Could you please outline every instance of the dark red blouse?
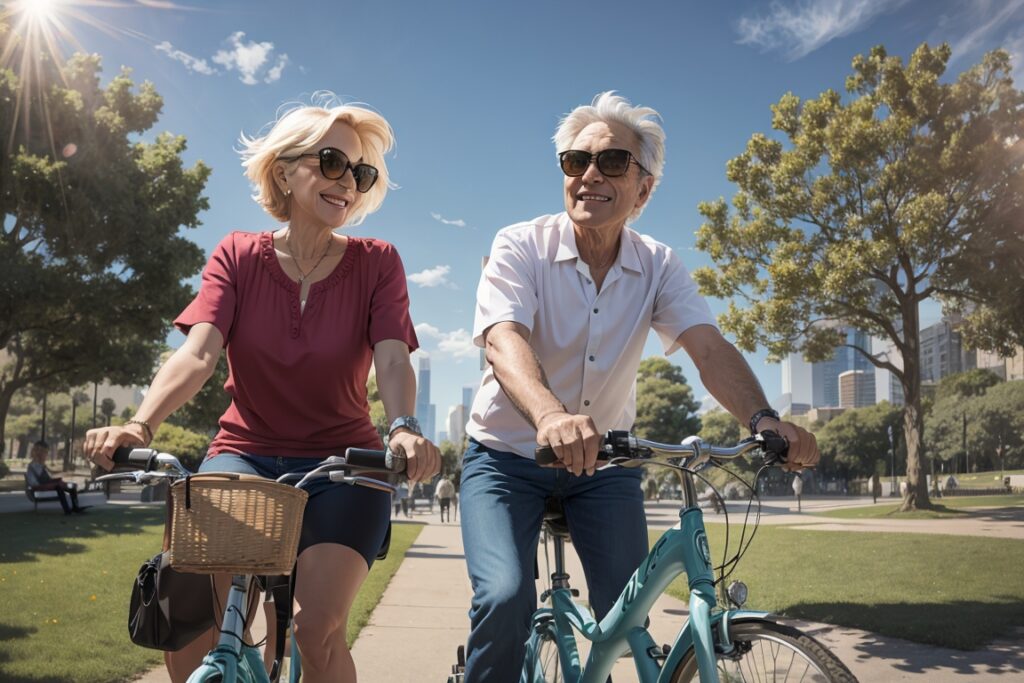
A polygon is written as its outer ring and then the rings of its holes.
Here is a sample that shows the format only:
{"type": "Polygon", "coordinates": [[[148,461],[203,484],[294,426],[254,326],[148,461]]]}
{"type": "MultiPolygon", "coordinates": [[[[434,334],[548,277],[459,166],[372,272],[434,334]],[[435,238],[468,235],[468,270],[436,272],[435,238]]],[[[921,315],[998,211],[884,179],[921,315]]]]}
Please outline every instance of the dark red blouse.
{"type": "Polygon", "coordinates": [[[419,346],[410,317],[405,271],[395,247],[377,239],[349,237],[348,248],[330,276],[311,285],[304,313],[300,310],[299,285],[285,274],[276,256],[271,233],[233,232],[218,244],[204,271],[199,294],[173,323],[185,334],[198,322],[212,322],[224,337],[230,374],[224,389],[233,397],[209,450],[210,454],[232,453],[278,456],[321,457],[339,452],[344,447],[383,448],[382,443],[370,419],[366,385],[374,344],[389,339],[404,341],[412,351],[419,346]]]}

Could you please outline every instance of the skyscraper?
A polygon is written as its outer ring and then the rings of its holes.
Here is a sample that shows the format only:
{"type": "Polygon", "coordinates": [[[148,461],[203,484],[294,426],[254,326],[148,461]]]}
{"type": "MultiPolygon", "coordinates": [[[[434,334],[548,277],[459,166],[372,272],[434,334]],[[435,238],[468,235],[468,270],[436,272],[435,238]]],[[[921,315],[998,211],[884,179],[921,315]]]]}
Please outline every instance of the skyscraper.
{"type": "Polygon", "coordinates": [[[801,415],[811,408],[840,407],[840,375],[849,371],[861,372],[857,385],[860,396],[875,395],[875,367],[857,348],[872,352],[872,340],[866,332],[843,326],[838,328],[843,339],[830,358],[822,362],[809,363],[798,353],[791,354],[782,361],[782,396],[772,404],[782,414],[801,415]]]}
{"type": "Polygon", "coordinates": [[[430,392],[431,382],[430,361],[429,357],[421,356],[419,360],[419,371],[418,376],[415,415],[419,422],[424,435],[429,439],[433,440],[435,436],[436,407],[430,403],[430,392]]]}

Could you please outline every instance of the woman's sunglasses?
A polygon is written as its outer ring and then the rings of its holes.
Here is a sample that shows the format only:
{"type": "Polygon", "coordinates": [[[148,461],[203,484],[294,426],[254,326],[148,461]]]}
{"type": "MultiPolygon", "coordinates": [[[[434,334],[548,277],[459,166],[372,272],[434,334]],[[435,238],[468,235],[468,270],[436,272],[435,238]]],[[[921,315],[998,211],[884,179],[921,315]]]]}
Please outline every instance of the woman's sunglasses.
{"type": "Polygon", "coordinates": [[[319,159],[320,170],[325,179],[339,180],[350,168],[356,184],[356,190],[361,193],[365,193],[370,190],[378,178],[379,173],[378,169],[366,163],[352,164],[346,154],[337,148],[326,147],[315,153],[302,154],[291,157],[281,157],[282,160],[294,160],[306,157],[315,157],[319,159]]]}
{"type": "Polygon", "coordinates": [[[628,150],[618,149],[607,149],[599,152],[595,155],[589,152],[577,150],[568,150],[558,154],[561,169],[566,176],[573,177],[580,177],[586,172],[592,161],[596,159],[597,167],[601,174],[607,177],[616,177],[623,176],[628,170],[630,163],[634,163],[644,172],[650,174],[633,156],[628,150]]]}

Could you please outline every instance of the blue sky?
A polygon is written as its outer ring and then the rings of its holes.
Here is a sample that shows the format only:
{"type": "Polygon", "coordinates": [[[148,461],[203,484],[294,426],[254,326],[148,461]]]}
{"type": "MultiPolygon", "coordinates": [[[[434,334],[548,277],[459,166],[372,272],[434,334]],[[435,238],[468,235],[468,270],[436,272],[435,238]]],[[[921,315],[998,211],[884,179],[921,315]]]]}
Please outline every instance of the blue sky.
{"type": "MultiPolygon", "coordinates": [[[[753,2],[565,2],[554,0],[419,2],[366,1],[204,2],[198,8],[162,0],[141,0],[118,7],[79,6],[75,9],[118,29],[112,33],[72,20],[68,23],[83,48],[101,54],[107,79],[122,65],[132,67],[136,80],[151,80],[165,99],[164,113],[151,134],[165,130],[188,137],[187,161],[201,159],[214,169],[206,191],[211,206],[188,236],[208,251],[229,231],[274,229],[276,224],[253,203],[234,149],[240,132],[257,133],[286,101],[307,101],[315,90],[330,90],[346,100],[368,102],[391,121],[399,144],[388,165],[400,189],[389,194],[382,209],[351,232],[396,243],[409,273],[413,318],[433,367],[432,397],[440,422],[465,385],[479,382],[478,355],[470,340],[475,290],[482,262],[496,230],[511,223],[562,210],[561,179],[550,139],[560,115],[612,88],[636,103],[659,109],[667,135],[665,178],[635,228],[677,249],[690,269],[711,263],[693,247],[700,201],[733,195],[723,170],[755,131],[769,131],[769,105],[788,91],[811,98],[827,88],[841,89],[852,57],[880,43],[905,58],[921,41],[949,41],[954,48],[952,74],[974,64],[986,50],[1002,46],[1014,53],[1019,83],[1024,75],[1024,0],[852,0],[753,2]]],[[[771,400],[779,393],[781,371],[760,353],[747,356],[771,400]]],[[[673,356],[700,397],[707,395],[690,360],[680,353],[673,356]]],[[[936,306],[925,310],[925,325],[939,318],[936,306]]],[[[652,336],[646,353],[661,353],[652,336]]],[[[178,346],[184,338],[175,331],[168,342],[178,346]]],[[[711,301],[717,314],[728,302],[711,301]]]]}

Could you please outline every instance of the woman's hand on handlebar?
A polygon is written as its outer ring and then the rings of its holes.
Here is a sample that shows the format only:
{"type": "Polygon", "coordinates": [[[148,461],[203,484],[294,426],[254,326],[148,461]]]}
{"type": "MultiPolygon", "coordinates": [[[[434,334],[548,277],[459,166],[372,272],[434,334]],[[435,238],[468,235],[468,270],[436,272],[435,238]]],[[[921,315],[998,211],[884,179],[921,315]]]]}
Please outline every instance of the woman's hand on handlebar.
{"type": "Polygon", "coordinates": [[[406,476],[411,481],[425,481],[435,476],[440,470],[441,461],[439,449],[427,439],[407,429],[399,428],[394,432],[389,441],[388,446],[392,452],[404,454],[406,458],[406,476]]]}
{"type": "Polygon", "coordinates": [[[112,458],[114,451],[121,446],[146,447],[144,431],[140,425],[134,424],[120,426],[108,426],[91,429],[86,432],[84,444],[84,453],[87,458],[105,471],[113,470],[114,464],[112,458]]]}
{"type": "Polygon", "coordinates": [[[805,468],[815,466],[820,459],[820,455],[815,436],[805,429],[793,423],[780,421],[770,417],[764,417],[758,423],[756,428],[760,431],[773,431],[785,438],[788,443],[788,450],[785,463],[781,467],[787,471],[799,471],[805,468]]]}

